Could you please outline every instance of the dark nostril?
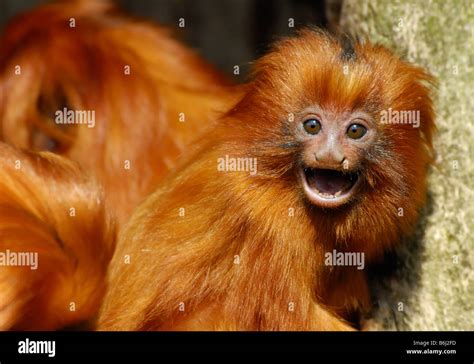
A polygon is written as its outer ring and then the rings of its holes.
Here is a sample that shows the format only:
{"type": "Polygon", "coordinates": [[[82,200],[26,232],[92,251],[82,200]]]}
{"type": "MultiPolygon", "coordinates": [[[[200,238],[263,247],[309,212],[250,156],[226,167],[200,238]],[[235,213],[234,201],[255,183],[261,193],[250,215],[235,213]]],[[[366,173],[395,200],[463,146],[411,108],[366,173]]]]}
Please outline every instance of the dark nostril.
{"type": "Polygon", "coordinates": [[[319,159],[316,152],[314,152],[314,156],[317,162],[318,160],[319,162],[319,159]]]}

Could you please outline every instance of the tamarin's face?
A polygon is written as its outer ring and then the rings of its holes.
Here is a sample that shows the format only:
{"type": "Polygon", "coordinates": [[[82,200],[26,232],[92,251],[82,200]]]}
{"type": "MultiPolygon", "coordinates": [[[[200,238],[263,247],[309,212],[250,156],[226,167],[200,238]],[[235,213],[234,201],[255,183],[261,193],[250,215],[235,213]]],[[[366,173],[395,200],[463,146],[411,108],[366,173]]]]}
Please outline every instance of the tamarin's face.
{"type": "Polygon", "coordinates": [[[247,141],[248,148],[244,151],[258,158],[258,175],[271,177],[275,183],[284,183],[290,188],[296,186],[305,200],[315,207],[333,209],[358,204],[358,211],[365,214],[377,208],[383,209],[387,216],[395,215],[398,208],[417,209],[424,197],[426,167],[430,159],[431,140],[434,127],[432,103],[426,82],[432,82],[431,77],[421,69],[402,61],[386,48],[344,41],[313,31],[303,31],[299,36],[279,43],[274,50],[257,63],[253,81],[246,96],[230,115],[245,118],[242,139],[247,141]],[[402,120],[400,115],[411,118],[402,120]]]}
{"type": "Polygon", "coordinates": [[[371,115],[362,111],[350,111],[343,113],[338,113],[323,109],[317,106],[305,108],[297,117],[292,125],[295,138],[302,146],[297,174],[305,195],[313,204],[325,207],[336,207],[348,202],[356,192],[363,177],[362,168],[366,153],[371,150],[378,137],[378,131],[376,123],[371,115]]]}

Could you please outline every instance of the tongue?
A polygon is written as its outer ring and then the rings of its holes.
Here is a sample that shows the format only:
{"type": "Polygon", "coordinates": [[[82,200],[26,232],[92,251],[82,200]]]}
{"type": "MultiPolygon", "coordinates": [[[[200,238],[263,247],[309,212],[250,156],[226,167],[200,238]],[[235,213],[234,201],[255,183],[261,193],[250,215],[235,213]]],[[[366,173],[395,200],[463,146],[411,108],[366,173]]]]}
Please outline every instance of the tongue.
{"type": "Polygon", "coordinates": [[[350,187],[351,183],[349,176],[345,176],[341,173],[337,171],[317,169],[308,171],[307,175],[309,184],[320,192],[332,195],[334,195],[339,191],[341,191],[350,187]]]}

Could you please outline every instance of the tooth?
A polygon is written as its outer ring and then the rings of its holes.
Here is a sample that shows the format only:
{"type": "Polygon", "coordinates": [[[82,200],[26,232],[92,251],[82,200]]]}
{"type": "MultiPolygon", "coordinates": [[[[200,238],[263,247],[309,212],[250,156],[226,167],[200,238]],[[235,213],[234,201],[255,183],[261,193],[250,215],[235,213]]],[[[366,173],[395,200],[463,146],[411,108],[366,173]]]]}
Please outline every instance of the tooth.
{"type": "Polygon", "coordinates": [[[336,192],[335,197],[337,197],[341,195],[341,191],[337,191],[339,192],[336,192]]]}

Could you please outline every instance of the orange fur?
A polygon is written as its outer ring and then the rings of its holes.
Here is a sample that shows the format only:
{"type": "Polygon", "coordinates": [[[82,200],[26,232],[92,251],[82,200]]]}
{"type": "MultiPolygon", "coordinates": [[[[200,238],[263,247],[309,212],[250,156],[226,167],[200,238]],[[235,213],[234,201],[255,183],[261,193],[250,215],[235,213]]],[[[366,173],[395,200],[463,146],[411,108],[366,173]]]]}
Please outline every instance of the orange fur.
{"type": "Polygon", "coordinates": [[[434,128],[434,116],[429,91],[424,81],[433,81],[423,70],[400,60],[384,48],[367,44],[355,44],[356,60],[341,60],[341,46],[338,40],[321,32],[306,30],[297,37],[279,42],[272,52],[257,62],[253,80],[246,86],[244,98],[219,121],[215,129],[208,132],[186,163],[164,181],[160,188],[137,209],[119,240],[117,251],[112,261],[111,284],[101,314],[99,328],[110,330],[338,330],[351,329],[344,319],[350,312],[368,309],[370,303],[365,275],[352,267],[329,267],[324,265],[324,253],[334,249],[364,252],[367,264],[380,258],[385,251],[394,247],[402,236],[411,232],[426,195],[426,171],[431,159],[431,141],[434,128]],[[377,141],[365,156],[362,167],[365,178],[359,193],[349,204],[332,211],[313,206],[305,199],[295,173],[302,147],[287,130],[291,120],[287,117],[314,103],[335,114],[362,109],[379,121],[380,110],[420,110],[421,127],[377,123],[377,141]],[[234,157],[256,157],[258,162],[258,175],[252,176],[245,172],[221,172],[217,170],[217,160],[227,155],[234,157]],[[397,214],[399,206],[405,210],[402,219],[397,214]],[[350,68],[348,75],[343,72],[344,64],[350,68]],[[130,265],[124,262],[124,256],[130,256],[130,265]]]}
{"type": "Polygon", "coordinates": [[[22,152],[0,142],[0,253],[37,253],[37,266],[17,266],[8,261],[0,267],[0,330],[12,329],[19,330],[45,330],[56,329],[90,320],[96,315],[105,290],[105,274],[115,246],[115,227],[113,221],[105,211],[102,190],[74,162],[50,153],[22,152]]]}
{"type": "Polygon", "coordinates": [[[121,222],[125,221],[137,203],[152,191],[161,177],[175,166],[176,160],[187,144],[205,129],[218,112],[224,110],[231,97],[227,89],[227,81],[191,51],[172,39],[164,29],[123,15],[108,1],[75,0],[48,4],[15,18],[8,26],[0,43],[0,136],[2,140],[21,148],[53,151],[79,162],[85,169],[93,172],[105,186],[109,201],[121,222]],[[85,125],[59,125],[54,122],[56,111],[65,108],[76,110],[95,110],[95,128],[89,128],[85,125]],[[70,18],[75,20],[75,27],[70,27],[70,18]],[[21,67],[21,74],[16,74],[17,66],[21,67]]]}

